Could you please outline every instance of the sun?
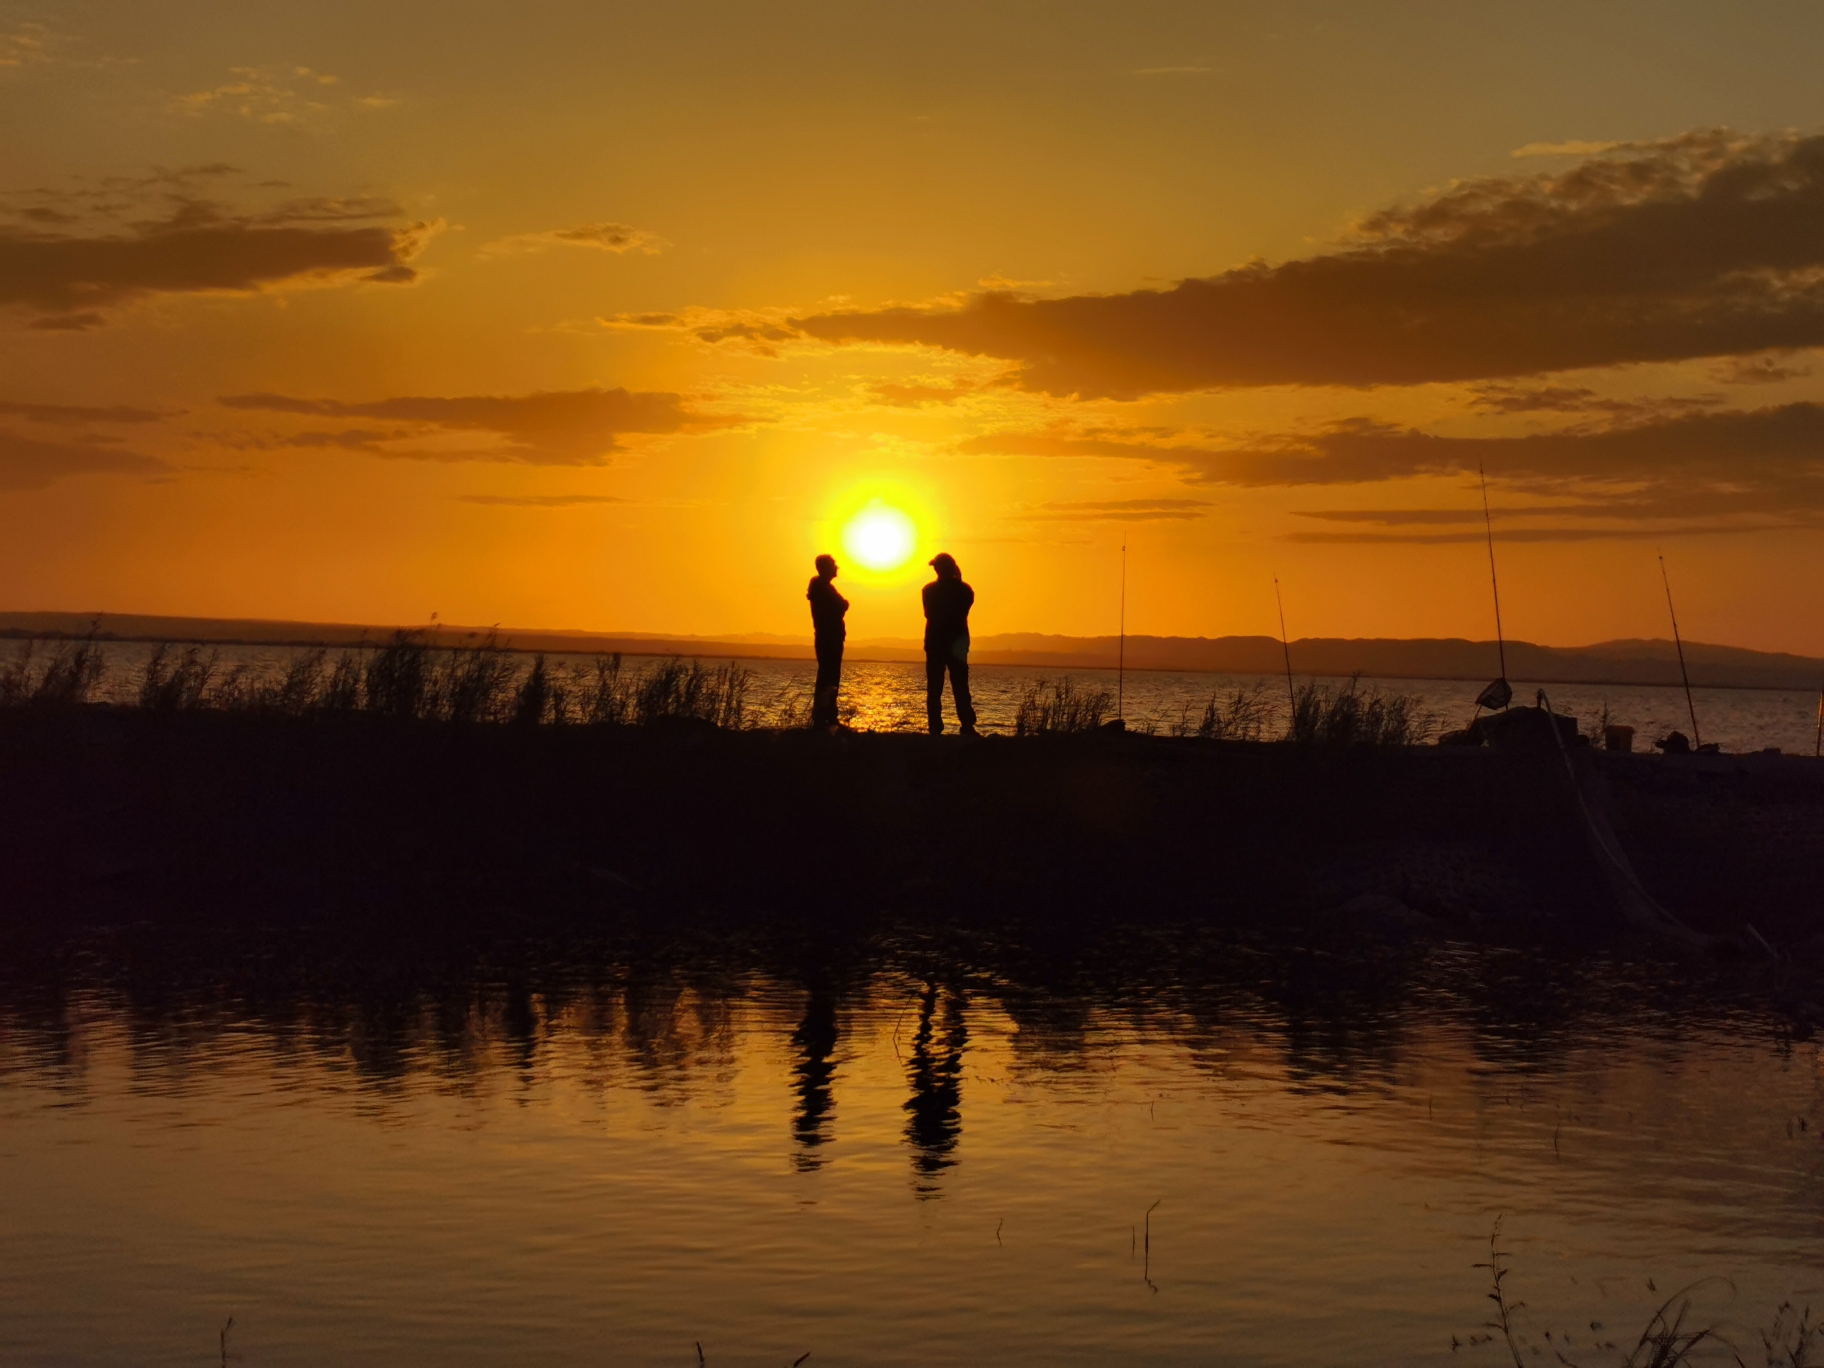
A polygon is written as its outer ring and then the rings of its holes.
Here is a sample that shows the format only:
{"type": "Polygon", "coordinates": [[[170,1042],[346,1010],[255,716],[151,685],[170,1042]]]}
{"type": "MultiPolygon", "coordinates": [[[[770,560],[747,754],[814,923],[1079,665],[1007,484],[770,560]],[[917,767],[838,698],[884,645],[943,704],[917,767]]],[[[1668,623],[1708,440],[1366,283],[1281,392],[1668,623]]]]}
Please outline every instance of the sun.
{"type": "Polygon", "coordinates": [[[876,572],[892,571],[904,565],[912,556],[916,547],[917,535],[913,520],[904,512],[875,499],[848,521],[843,530],[843,543],[847,553],[865,569],[876,572]]]}

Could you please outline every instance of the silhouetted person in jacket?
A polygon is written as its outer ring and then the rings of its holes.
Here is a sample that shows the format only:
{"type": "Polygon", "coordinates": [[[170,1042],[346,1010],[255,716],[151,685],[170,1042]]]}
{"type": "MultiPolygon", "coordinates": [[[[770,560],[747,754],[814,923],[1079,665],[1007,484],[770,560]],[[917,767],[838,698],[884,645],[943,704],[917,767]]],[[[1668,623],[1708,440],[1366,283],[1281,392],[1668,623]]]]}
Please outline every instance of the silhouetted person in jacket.
{"type": "Polygon", "coordinates": [[[815,558],[817,575],[810,580],[806,596],[811,606],[817,670],[811,717],[812,726],[838,726],[837,701],[846,631],[844,620],[849,603],[833,585],[839,567],[832,556],[823,553],[815,558]]]}
{"type": "Polygon", "coordinates": [[[939,553],[930,563],[937,577],[922,590],[926,627],[924,641],[927,672],[928,726],[932,736],[943,732],[942,695],[945,674],[947,670],[962,735],[974,736],[976,717],[969,690],[967,658],[970,642],[967,618],[974,602],[974,590],[962,579],[955,559],[948,553],[939,553]]]}

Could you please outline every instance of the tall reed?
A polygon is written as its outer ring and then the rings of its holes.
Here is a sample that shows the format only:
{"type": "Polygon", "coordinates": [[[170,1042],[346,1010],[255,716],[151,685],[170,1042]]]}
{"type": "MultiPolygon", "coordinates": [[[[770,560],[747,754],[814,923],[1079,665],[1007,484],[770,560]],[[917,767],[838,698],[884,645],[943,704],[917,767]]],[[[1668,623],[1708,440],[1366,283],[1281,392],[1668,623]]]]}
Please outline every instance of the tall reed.
{"type": "Polygon", "coordinates": [[[173,656],[166,643],[160,642],[155,647],[142,671],[138,694],[139,705],[144,709],[166,711],[201,707],[209,697],[218,667],[218,654],[212,650],[205,656],[200,647],[192,644],[173,656]]]}
{"type": "Polygon", "coordinates": [[[105,671],[105,658],[102,647],[91,637],[83,640],[59,644],[39,665],[38,642],[29,639],[21,642],[12,660],[0,665],[0,706],[24,704],[69,705],[87,702],[105,671]]]}
{"type": "Polygon", "coordinates": [[[1263,734],[1269,713],[1269,686],[1262,681],[1250,686],[1236,688],[1225,701],[1217,691],[1212,694],[1194,734],[1202,739],[1257,741],[1263,734]]]}
{"type": "Polygon", "coordinates": [[[1287,740],[1308,744],[1396,746],[1420,745],[1436,731],[1437,718],[1422,708],[1422,700],[1411,695],[1381,693],[1377,688],[1364,693],[1360,688],[1360,675],[1353,675],[1345,686],[1335,689],[1311,679],[1295,691],[1287,740]]]}
{"type": "Polygon", "coordinates": [[[1039,678],[1024,691],[1016,707],[1014,736],[1078,733],[1098,729],[1115,705],[1113,695],[1106,689],[1079,689],[1071,678],[1067,676],[1055,681],[1039,678]]]}

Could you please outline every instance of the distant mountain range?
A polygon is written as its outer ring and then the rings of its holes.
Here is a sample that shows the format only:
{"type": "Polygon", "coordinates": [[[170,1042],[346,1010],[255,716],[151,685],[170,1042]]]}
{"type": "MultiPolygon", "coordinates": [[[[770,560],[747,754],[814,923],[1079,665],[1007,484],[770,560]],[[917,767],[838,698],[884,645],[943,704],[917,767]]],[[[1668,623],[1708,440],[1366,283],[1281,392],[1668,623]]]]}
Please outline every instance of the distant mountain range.
{"type": "MultiPolygon", "coordinates": [[[[108,614],[0,612],[0,637],[80,637],[93,630],[101,639],[240,644],[344,646],[381,643],[396,629],[386,626],[108,614]]],[[[1499,673],[1496,642],[1460,639],[1306,638],[1290,642],[1293,671],[1300,675],[1487,680],[1499,673]]],[[[810,638],[756,633],[712,637],[647,633],[633,634],[438,625],[434,639],[445,644],[471,642],[496,631],[500,644],[522,651],[747,658],[810,659],[810,638]]],[[[1627,638],[1578,647],[1548,647],[1520,641],[1506,642],[1507,675],[1519,683],[1677,684],[1680,674],[1672,641],[1627,638]]],[[[1267,636],[1167,637],[1127,636],[1124,662],[1129,669],[1276,675],[1286,668],[1281,642],[1267,636]]],[[[1684,647],[1693,685],[1812,690],[1824,685],[1824,659],[1689,642],[1684,647]]],[[[1016,665],[1056,671],[1116,666],[1118,638],[1007,633],[976,637],[971,658],[980,665],[1016,665]]],[[[923,658],[917,640],[856,638],[848,643],[848,657],[858,661],[915,661],[923,658]]]]}

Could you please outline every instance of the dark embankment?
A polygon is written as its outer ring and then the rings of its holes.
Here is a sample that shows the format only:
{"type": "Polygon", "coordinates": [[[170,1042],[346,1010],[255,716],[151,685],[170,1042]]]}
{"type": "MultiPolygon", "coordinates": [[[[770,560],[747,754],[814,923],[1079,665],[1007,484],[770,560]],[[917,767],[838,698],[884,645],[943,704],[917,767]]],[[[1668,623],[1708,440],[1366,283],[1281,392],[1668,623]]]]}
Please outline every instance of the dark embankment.
{"type": "MultiPolygon", "coordinates": [[[[1485,750],[1201,742],[1104,734],[934,743],[924,737],[718,730],[710,726],[537,727],[411,723],[363,714],[307,717],[79,707],[10,709],[0,714],[0,831],[13,916],[32,923],[202,917],[431,919],[520,918],[538,911],[804,915],[825,922],[889,913],[1080,918],[1161,914],[1292,921],[1381,917],[1408,928],[1519,939],[1605,935],[1619,925],[1573,820],[1558,758],[1485,750]]],[[[1798,759],[1602,757],[1617,829],[1651,893],[1698,929],[1736,935],[1747,921],[1776,944],[1801,947],[1824,926],[1815,881],[1824,857],[1824,766],[1798,759]]]]}

